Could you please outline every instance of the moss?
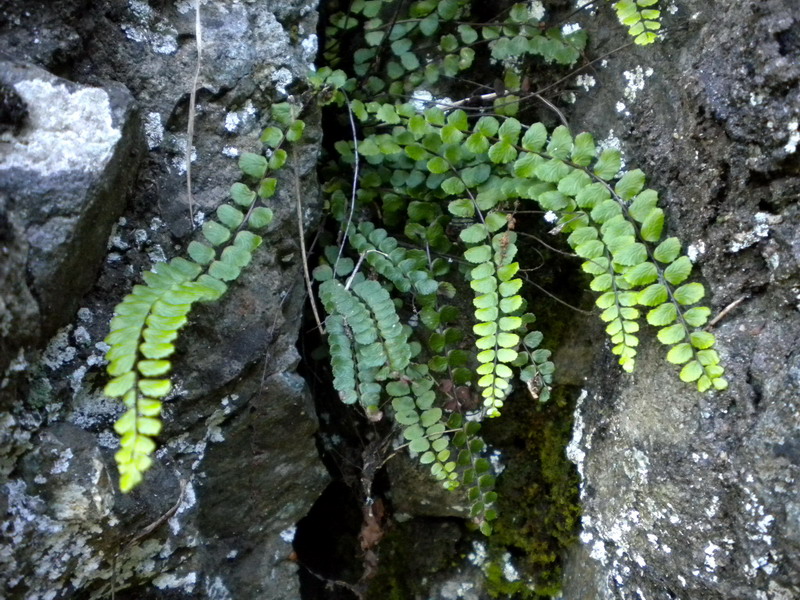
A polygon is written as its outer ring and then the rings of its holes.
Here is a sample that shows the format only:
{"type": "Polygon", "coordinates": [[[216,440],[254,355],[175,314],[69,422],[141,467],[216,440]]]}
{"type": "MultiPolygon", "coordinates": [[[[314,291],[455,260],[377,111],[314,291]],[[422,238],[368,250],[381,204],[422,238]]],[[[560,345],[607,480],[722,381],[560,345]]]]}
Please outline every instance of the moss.
{"type": "Polygon", "coordinates": [[[533,405],[520,397],[517,402],[509,402],[504,421],[506,425],[500,432],[490,430],[489,437],[503,453],[506,467],[498,481],[498,498],[499,517],[495,524],[495,530],[489,540],[490,564],[486,567],[488,590],[493,597],[525,600],[550,597],[560,590],[562,571],[562,557],[565,551],[577,538],[580,514],[578,476],[574,465],[566,459],[565,448],[571,436],[572,414],[572,392],[562,387],[553,389],[553,399],[546,405],[533,405]],[[502,564],[506,555],[510,555],[511,564],[519,572],[519,581],[510,582],[504,578],[502,564]]]}
{"type": "Polygon", "coordinates": [[[435,576],[459,567],[466,552],[466,546],[462,547],[464,528],[458,519],[430,519],[420,518],[403,523],[396,523],[382,540],[379,549],[379,569],[365,597],[370,600],[410,600],[421,597],[427,597],[429,580],[435,576]]]}

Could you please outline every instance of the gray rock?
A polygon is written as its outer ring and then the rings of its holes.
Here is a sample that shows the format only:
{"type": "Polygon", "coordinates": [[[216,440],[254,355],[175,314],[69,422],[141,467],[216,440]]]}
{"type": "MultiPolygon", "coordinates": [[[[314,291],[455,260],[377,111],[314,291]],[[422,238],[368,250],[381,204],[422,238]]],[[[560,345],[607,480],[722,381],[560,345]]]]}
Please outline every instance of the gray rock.
{"type": "Polygon", "coordinates": [[[196,61],[194,2],[156,3],[114,0],[91,6],[59,0],[32,8],[28,2],[12,0],[4,7],[0,51],[13,59],[36,62],[78,83],[55,79],[32,67],[3,67],[2,81],[43,80],[19,93],[28,102],[29,120],[2,158],[1,180],[26,202],[0,198],[0,241],[10,260],[0,260],[0,297],[9,310],[0,312],[0,330],[17,332],[0,350],[8,363],[0,423],[0,529],[0,595],[6,598],[107,598],[114,587],[118,598],[299,598],[297,567],[291,560],[293,525],[303,517],[329,480],[313,441],[317,423],[308,389],[296,374],[298,337],[305,294],[301,271],[295,187],[299,186],[309,230],[320,214],[315,176],[319,138],[318,113],[305,114],[308,144],[297,149],[296,167],[282,171],[273,206],[275,217],[259,253],[222,302],[197,308],[182,336],[175,362],[176,391],[166,405],[158,459],[142,487],[127,495],[119,494],[113,456],[117,443],[111,428],[122,407],[100,395],[105,382],[103,341],[113,307],[154,263],[182,254],[196,228],[227,198],[230,185],[241,178],[236,159],[241,152],[261,150],[258,138],[271,103],[286,99],[316,54],[316,13],[308,3],[201,3],[203,55],[198,86],[192,154],[194,224],[188,219],[185,165],[189,97],[196,61]],[[46,97],[63,112],[61,124],[42,123],[65,148],[80,146],[94,159],[45,152],[28,125],[43,121],[32,106],[46,97]],[[82,214],[77,188],[95,186],[105,159],[118,170],[118,184],[100,186],[82,214]],[[131,94],[141,111],[145,145],[139,135],[131,94]],[[141,165],[131,151],[144,145],[149,151],[141,165]],[[30,284],[19,268],[28,264],[30,284]]]}
{"type": "Polygon", "coordinates": [[[687,27],[669,31],[666,41],[611,60],[600,76],[603,89],[577,101],[571,120],[576,127],[595,131],[601,139],[607,131],[623,140],[629,167],[642,167],[662,194],[671,232],[686,241],[698,275],[706,279],[710,305],[717,314],[735,300],[743,299],[715,329],[730,385],[724,393],[702,395],[679,382],[658,343],[644,343],[633,377],[618,376],[612,363],[597,365],[575,414],[576,426],[570,453],[582,472],[583,527],[581,547],[574,550],[567,565],[564,597],[573,600],[604,598],[786,599],[800,595],[800,563],[798,557],[797,431],[800,420],[797,341],[800,337],[797,187],[797,123],[800,116],[800,52],[795,33],[799,16],[795,2],[743,2],[721,13],[702,2],[680,2],[674,19],[684,19],[687,27]]]}
{"type": "Polygon", "coordinates": [[[0,77],[5,86],[14,90],[26,107],[27,117],[17,132],[6,131],[0,150],[0,194],[9,254],[3,303],[10,305],[4,325],[0,370],[4,371],[17,349],[26,343],[38,342],[37,330],[48,337],[73,317],[81,297],[94,284],[100,262],[106,250],[107,231],[125,207],[126,193],[141,157],[140,136],[132,98],[122,84],[110,84],[103,88],[81,86],[56,77],[32,65],[0,60],[0,77]],[[32,315],[40,313],[39,321],[31,326],[32,315]],[[26,270],[30,283],[20,277],[26,270]]]}

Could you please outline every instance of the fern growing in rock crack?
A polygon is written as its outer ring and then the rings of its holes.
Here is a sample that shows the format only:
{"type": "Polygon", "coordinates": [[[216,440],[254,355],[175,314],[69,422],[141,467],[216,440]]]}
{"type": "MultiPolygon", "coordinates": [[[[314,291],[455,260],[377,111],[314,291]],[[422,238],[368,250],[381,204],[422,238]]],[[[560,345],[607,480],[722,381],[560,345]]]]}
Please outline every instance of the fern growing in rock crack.
{"type": "Polygon", "coordinates": [[[351,244],[359,253],[358,263],[347,257],[341,257],[335,245],[326,249],[326,263],[314,269],[314,278],[320,282],[319,295],[328,316],[325,321],[334,387],[345,404],[359,403],[370,419],[381,420],[385,410],[391,410],[395,422],[401,427],[404,443],[446,488],[455,489],[463,482],[468,488],[467,494],[474,500],[474,517],[484,532],[491,532],[490,521],[496,516],[492,509],[494,480],[474,455],[484,444],[477,436],[480,424],[464,422],[458,414],[447,415],[439,404],[432,370],[440,371],[462,365],[453,353],[449,358],[438,354],[425,365],[414,361],[423,348],[420,343],[409,340],[413,328],[403,324],[391,294],[411,295],[413,304],[424,304],[428,310],[424,319],[431,326],[440,324],[442,314],[448,309],[436,310],[436,296],[445,284],[436,280],[420,256],[399,247],[397,240],[369,222],[362,222],[350,237],[351,244]],[[452,436],[456,435],[472,445],[455,456],[452,436]],[[366,278],[357,268],[373,271],[384,278],[382,282],[366,278]],[[342,283],[335,277],[348,278],[342,283]]]}
{"type": "MultiPolygon", "coordinates": [[[[341,225],[340,243],[326,247],[323,262],[314,272],[323,306],[335,389],[344,403],[360,406],[371,420],[393,417],[409,450],[447,489],[465,487],[472,517],[487,536],[495,517],[495,482],[480,434],[480,419],[499,416],[518,375],[534,399],[548,401],[554,367],[524,295],[513,212],[517,203],[531,202],[554,215],[591,280],[614,353],[625,371],[633,371],[642,312],[668,350],[666,360],[680,366],[680,378],[702,390],[726,388],[713,334],[701,330],[711,311],[697,304],[705,294],[702,284],[687,282],[692,267],[677,238],[663,236],[664,214],[640,170],[620,173],[621,161],[617,151],[598,152],[588,132],[573,136],[567,128],[524,124],[516,119],[530,75],[520,60],[530,56],[555,65],[574,65],[586,45],[586,33],[550,27],[524,3],[511,5],[503,22],[471,23],[467,0],[421,1],[405,6],[390,0],[355,0],[346,12],[333,13],[325,52],[330,64],[336,64],[341,34],[362,28],[364,46],[355,50],[353,69],[360,82],[326,66],[308,78],[318,103],[346,106],[361,135],[334,143],[339,157],[325,188],[331,214],[341,225]],[[502,64],[502,84],[475,100],[492,104],[493,114],[469,114],[459,108],[471,99],[439,107],[419,91],[473,68],[479,46],[488,48],[488,59],[502,64]],[[458,293],[470,288],[471,339],[461,325],[466,315],[458,293]],[[345,174],[353,166],[357,177],[353,193],[345,174]],[[414,94],[428,109],[398,99],[414,94]],[[370,222],[378,216],[388,230],[370,222]]],[[[218,300],[250,261],[262,238],[252,232],[270,223],[271,209],[256,204],[273,196],[278,181],[266,173],[282,168],[288,158],[282,144],[299,140],[305,127],[293,105],[273,105],[274,126],[265,129],[261,138],[271,155],[242,154],[240,169],[257,182],[254,189],[240,182],[231,187],[232,204],[220,205],[215,220],[202,225],[205,242],[191,241],[187,256],[157,265],[116,308],[109,336],[107,396],[121,398],[127,409],[115,425],[123,446],[116,454],[123,492],[135,487],[151,464],[162,404],[171,389],[169,357],[194,303],[218,300]]],[[[652,43],[660,26],[656,0],[615,1],[618,16],[638,44],[652,43]]]]}
{"type": "Polygon", "coordinates": [[[281,146],[285,140],[296,141],[302,136],[303,122],[293,117],[295,108],[286,104],[273,106],[273,116],[286,130],[271,126],[265,130],[261,140],[273,150],[270,158],[251,153],[242,153],[239,163],[241,170],[256,182],[256,191],[244,183],[235,183],[229,191],[233,202],[220,205],[216,211],[216,219],[205,222],[202,227],[203,241],[194,240],[187,247],[188,258],[177,257],[142,274],[145,284],[136,286],[115,308],[106,342],[109,346],[106,356],[108,373],[112,378],[104,389],[105,396],[121,398],[127,410],[113,427],[119,435],[121,448],[115,455],[120,475],[120,488],[125,493],[141,482],[143,474],[152,464],[151,456],[156,447],[153,438],[160,433],[162,403],[172,389],[169,373],[172,367],[169,357],[174,353],[177,337],[195,303],[215,301],[222,296],[250,262],[254,251],[262,244],[262,238],[254,232],[269,225],[273,217],[271,208],[257,205],[274,196],[277,180],[266,173],[282,168],[288,156],[281,146]]]}
{"type": "MultiPolygon", "coordinates": [[[[337,389],[345,402],[361,401],[371,415],[390,405],[411,451],[448,487],[469,484],[474,515],[485,532],[491,531],[493,486],[480,438],[463,439],[477,434],[477,419],[499,416],[517,375],[540,402],[549,398],[554,368],[524,296],[513,211],[527,201],[552,214],[577,256],[581,257],[614,353],[625,372],[634,371],[641,319],[657,329],[657,338],[668,347],[667,361],[680,366],[680,378],[702,391],[727,387],[713,335],[701,330],[711,311],[697,304],[705,294],[702,284],[686,282],[692,267],[677,238],[664,236],[664,213],[640,170],[623,171],[617,150],[598,151],[590,133],[574,136],[564,125],[549,130],[541,123],[525,124],[516,119],[525,76],[519,61],[527,55],[565,66],[576,62],[586,42],[584,33],[548,29],[526,4],[513,4],[504,20],[494,24],[471,24],[467,1],[399,3],[376,0],[350,3],[349,11],[332,15],[325,55],[335,65],[342,34],[363,27],[363,46],[354,52],[354,80],[326,67],[311,76],[312,87],[338,78],[334,100],[350,112],[353,128],[360,127],[358,138],[334,143],[339,156],[325,187],[331,214],[341,223],[341,234],[316,272],[326,310],[332,361],[337,389]],[[418,91],[472,68],[477,42],[487,42],[489,59],[503,63],[503,90],[455,102],[438,103],[418,91]],[[376,334],[381,318],[387,318],[411,352],[406,362],[380,367],[379,361],[392,363],[376,334]],[[466,284],[472,290],[471,341],[450,324],[466,316],[449,303],[466,284]],[[458,388],[468,398],[474,388],[483,407],[466,422],[451,390],[458,388]],[[367,284],[381,295],[382,317],[357,290],[367,284]],[[493,114],[469,113],[459,107],[469,102],[491,102],[493,114]],[[396,237],[370,223],[377,216],[396,237]],[[457,274],[453,272],[453,252],[462,254],[457,274]],[[346,175],[352,167],[358,179],[352,187],[346,175]],[[394,307],[403,307],[407,327],[394,307]]],[[[639,45],[654,42],[660,26],[656,0],[615,1],[616,14],[639,45]]]]}

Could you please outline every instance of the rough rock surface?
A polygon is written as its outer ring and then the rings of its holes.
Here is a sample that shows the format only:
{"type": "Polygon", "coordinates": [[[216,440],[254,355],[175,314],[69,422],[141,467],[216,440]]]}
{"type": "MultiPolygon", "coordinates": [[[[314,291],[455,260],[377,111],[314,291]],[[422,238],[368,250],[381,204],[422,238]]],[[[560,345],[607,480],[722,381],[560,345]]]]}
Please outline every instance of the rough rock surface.
{"type": "MultiPolygon", "coordinates": [[[[195,3],[128,0],[30,2],[10,0],[0,15],[0,51],[9,60],[0,66],[0,78],[28,103],[28,118],[18,131],[3,112],[0,183],[0,273],[2,356],[3,401],[0,412],[0,596],[11,599],[106,598],[116,588],[116,598],[299,598],[297,565],[289,559],[294,528],[329,480],[315,447],[316,416],[305,381],[294,372],[305,289],[301,278],[293,172],[283,173],[274,202],[275,219],[256,258],[220,304],[198,308],[183,333],[175,362],[176,390],[166,406],[163,446],[145,484],[127,496],[116,491],[115,442],[111,427],[121,408],[102,397],[104,337],[113,307],[138,279],[139,272],[180,253],[192,237],[184,183],[190,91],[196,64],[195,3]],[[140,169],[132,153],[137,146],[148,148],[140,169]],[[130,118],[135,105],[140,119],[130,118]]],[[[292,84],[302,78],[316,53],[316,11],[309,2],[201,2],[202,49],[192,152],[195,226],[227,198],[229,186],[239,179],[238,153],[258,150],[267,107],[292,93],[292,84]]],[[[297,151],[296,170],[308,225],[319,215],[315,174],[318,151],[318,116],[306,115],[308,144],[297,151]]]]}
{"type": "MultiPolygon", "coordinates": [[[[699,275],[706,281],[714,314],[742,299],[714,328],[731,387],[723,393],[701,395],[682,385],[664,360],[664,349],[657,343],[644,344],[634,377],[620,377],[610,359],[597,366],[576,412],[576,425],[570,453],[581,469],[584,508],[582,542],[568,563],[564,597],[573,600],[604,598],[777,600],[800,597],[800,516],[798,434],[800,427],[800,244],[798,124],[800,120],[800,7],[790,0],[736,2],[723,8],[689,0],[676,2],[666,15],[667,39],[652,46],[620,52],[595,73],[598,87],[579,97],[570,117],[572,125],[622,144],[629,165],[643,168],[661,194],[671,231],[685,240],[699,275]]],[[[588,25],[596,45],[614,47],[601,22],[588,25]]]]}
{"type": "Polygon", "coordinates": [[[17,132],[7,131],[0,147],[0,209],[5,227],[4,243],[12,248],[2,287],[3,326],[0,332],[0,371],[4,371],[23,344],[40,342],[39,336],[49,337],[74,316],[80,298],[93,285],[106,250],[107,232],[123,210],[127,193],[142,156],[142,138],[132,96],[122,84],[112,83],[102,88],[81,86],[59,78],[30,64],[0,61],[0,75],[4,88],[24,105],[25,117],[16,126],[17,132]]]}
{"type": "MultiPolygon", "coordinates": [[[[98,395],[104,381],[102,340],[112,308],[144,268],[181,252],[191,236],[184,183],[189,97],[197,57],[193,1],[57,0],[45,3],[9,0],[0,15],[0,50],[13,61],[35,64],[71,82],[65,89],[128,89],[137,104],[149,153],[137,173],[129,161],[111,160],[137,180],[122,219],[111,218],[84,235],[107,241],[107,255],[84,259],[95,288],[70,280],[62,297],[35,289],[57,276],[49,258],[22,278],[36,241],[26,233],[28,210],[45,206],[41,201],[23,210],[0,195],[0,334],[17,333],[0,351],[3,402],[0,406],[0,596],[15,598],[107,598],[113,586],[117,598],[301,598],[296,565],[290,559],[293,528],[328,483],[312,438],[317,426],[306,384],[294,373],[303,292],[290,180],[283,178],[274,204],[276,219],[263,250],[221,305],[197,308],[175,364],[179,387],[167,406],[163,447],[145,486],[127,497],[116,492],[111,424],[121,409],[98,395]],[[42,322],[38,297],[48,293],[58,317],[42,322]]],[[[701,396],[679,382],[657,342],[643,341],[635,376],[623,376],[609,354],[587,368],[593,339],[602,339],[598,324],[572,336],[556,354],[560,385],[583,386],[570,453],[582,473],[583,532],[567,563],[564,598],[571,600],[617,599],[786,600],[800,596],[800,500],[796,491],[800,456],[800,367],[798,355],[800,139],[800,17],[794,0],[746,0],[721,7],[699,0],[663,0],[667,39],[645,48],[628,47],[599,61],[574,84],[575,105],[564,112],[575,130],[592,130],[606,145],[621,144],[629,165],[642,167],[661,194],[671,232],[686,240],[716,312],[744,297],[715,327],[732,386],[724,393],[701,396]]],[[[236,155],[256,148],[265,108],[288,94],[315,54],[315,6],[298,0],[262,1],[201,2],[203,44],[192,159],[196,223],[213,210],[237,176],[236,155]]],[[[382,584],[373,596],[485,600],[486,546],[468,538],[453,506],[419,505],[428,481],[395,490],[395,502],[415,518],[391,528],[381,547],[382,584]],[[422,576],[410,583],[407,568],[422,576]]],[[[591,35],[594,57],[618,47],[625,35],[605,6],[596,17],[579,17],[591,35]]],[[[313,178],[319,131],[309,116],[310,143],[297,158],[308,222],[319,215],[313,178]]],[[[2,96],[2,136],[27,135],[18,108],[2,96]]],[[[501,576],[513,575],[515,558],[504,555],[501,576]]]]}

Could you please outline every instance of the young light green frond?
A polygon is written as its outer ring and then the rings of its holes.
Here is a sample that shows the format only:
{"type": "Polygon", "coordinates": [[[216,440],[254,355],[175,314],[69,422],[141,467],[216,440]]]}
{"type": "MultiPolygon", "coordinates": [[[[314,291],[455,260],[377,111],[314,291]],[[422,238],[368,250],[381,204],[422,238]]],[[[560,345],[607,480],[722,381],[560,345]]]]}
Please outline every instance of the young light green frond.
{"type": "Polygon", "coordinates": [[[613,3],[619,22],[627,27],[629,34],[633,37],[636,44],[646,45],[656,41],[661,25],[659,20],[661,15],[659,10],[655,8],[658,0],[619,0],[613,3]]]}
{"type": "MultiPolygon", "coordinates": [[[[128,492],[142,481],[143,474],[152,464],[151,456],[156,446],[152,438],[159,434],[162,427],[160,419],[161,400],[172,391],[172,382],[167,378],[172,366],[168,359],[175,351],[174,343],[195,302],[214,301],[227,291],[226,281],[233,281],[251,260],[252,252],[261,244],[262,238],[248,231],[239,231],[231,244],[232,232],[244,224],[245,214],[232,205],[224,204],[215,211],[219,221],[207,221],[202,228],[202,235],[210,245],[195,240],[189,243],[187,251],[190,260],[178,257],[166,263],[160,263],[142,275],[146,285],[139,285],[116,307],[106,342],[110,346],[107,352],[108,372],[112,377],[103,390],[108,397],[122,398],[127,410],[114,426],[121,439],[121,449],[115,454],[120,474],[120,487],[123,492],[128,492]]],[[[257,155],[243,155],[240,162],[246,172],[254,176],[263,176],[267,160],[257,155]]],[[[235,184],[231,189],[231,195],[238,206],[251,207],[256,196],[245,184],[235,184]]],[[[253,228],[267,224],[271,217],[271,211],[263,206],[251,210],[249,225],[253,228]]],[[[280,142],[269,135],[267,141],[280,142]]]]}

